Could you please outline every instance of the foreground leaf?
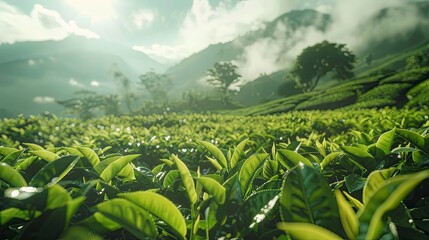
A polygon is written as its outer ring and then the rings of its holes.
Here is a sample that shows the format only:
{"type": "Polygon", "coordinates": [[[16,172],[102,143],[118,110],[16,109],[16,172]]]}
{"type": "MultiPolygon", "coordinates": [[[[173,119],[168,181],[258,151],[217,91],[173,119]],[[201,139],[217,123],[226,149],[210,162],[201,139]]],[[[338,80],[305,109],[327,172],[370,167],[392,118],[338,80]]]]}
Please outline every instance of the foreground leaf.
{"type": "Polygon", "coordinates": [[[96,207],[97,210],[104,215],[117,223],[126,229],[138,238],[149,237],[155,238],[157,235],[157,230],[155,224],[148,213],[135,204],[131,202],[124,199],[119,199],[117,198],[97,204],[96,207]]]}
{"type": "Polygon", "coordinates": [[[372,195],[367,204],[358,212],[360,224],[359,239],[377,239],[382,235],[384,227],[386,223],[385,214],[390,211],[396,208],[401,202],[420,182],[429,177],[429,169],[415,174],[396,176],[385,181],[383,185],[379,187],[377,191],[372,195]]]}
{"type": "Polygon", "coordinates": [[[284,222],[277,223],[277,228],[286,232],[291,235],[294,239],[301,240],[308,240],[312,239],[323,240],[342,240],[343,238],[325,228],[313,224],[307,223],[284,222]]]}
{"type": "Polygon", "coordinates": [[[200,142],[218,161],[223,168],[228,168],[227,160],[226,159],[224,155],[220,149],[211,143],[206,141],[200,141],[200,142]]]}
{"type": "Polygon", "coordinates": [[[323,227],[328,228],[339,234],[343,234],[339,216],[338,208],[332,192],[328,184],[319,171],[311,167],[304,165],[298,165],[290,170],[285,176],[280,199],[281,213],[282,220],[290,222],[302,222],[314,224],[323,227]]]}
{"type": "Polygon", "coordinates": [[[161,195],[157,193],[146,191],[118,194],[118,196],[124,198],[142,208],[146,210],[156,216],[162,220],[177,234],[184,239],[186,236],[187,229],[185,220],[183,216],[176,206],[168,199],[161,195]]]}
{"type": "Polygon", "coordinates": [[[111,163],[101,172],[100,177],[102,179],[106,182],[108,182],[111,180],[132,161],[140,156],[140,154],[136,154],[132,155],[122,156],[111,163]]]}
{"type": "Polygon", "coordinates": [[[79,159],[78,156],[69,155],[71,156],[66,156],[58,159],[47,164],[40,170],[36,173],[29,183],[31,186],[40,187],[47,185],[49,183],[53,184],[58,182],[72,169],[79,159]]]}
{"type": "Polygon", "coordinates": [[[0,163],[0,180],[1,180],[7,183],[13,187],[23,187],[27,186],[27,183],[23,176],[16,170],[12,167],[4,163],[0,163]]]}
{"type": "Polygon", "coordinates": [[[258,169],[260,169],[263,164],[265,160],[269,155],[270,154],[255,154],[248,158],[243,164],[239,172],[238,179],[239,182],[243,193],[244,193],[245,197],[249,191],[250,191],[252,183],[252,181],[258,169]]]}
{"type": "Polygon", "coordinates": [[[223,186],[217,181],[209,177],[201,177],[197,178],[197,181],[201,183],[203,187],[207,192],[208,193],[213,196],[216,202],[220,205],[221,205],[225,202],[226,194],[226,190],[224,186],[223,186]]]}
{"type": "Polygon", "coordinates": [[[187,193],[191,205],[196,203],[197,199],[197,195],[193,178],[189,170],[185,164],[176,156],[172,154],[172,157],[180,173],[181,178],[187,193]]]}

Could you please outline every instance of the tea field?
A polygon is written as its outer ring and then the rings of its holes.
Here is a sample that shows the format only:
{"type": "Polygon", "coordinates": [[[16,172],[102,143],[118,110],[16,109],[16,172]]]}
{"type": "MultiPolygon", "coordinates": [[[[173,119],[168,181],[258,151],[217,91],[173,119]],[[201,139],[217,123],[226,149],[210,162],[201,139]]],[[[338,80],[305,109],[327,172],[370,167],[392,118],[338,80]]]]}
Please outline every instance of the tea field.
{"type": "Polygon", "coordinates": [[[0,239],[427,239],[429,235],[429,134],[429,112],[424,109],[407,109],[383,108],[379,109],[352,109],[297,111],[265,116],[240,116],[224,114],[175,114],[140,116],[102,117],[84,121],[71,118],[60,118],[49,114],[0,120],[0,239]]]}

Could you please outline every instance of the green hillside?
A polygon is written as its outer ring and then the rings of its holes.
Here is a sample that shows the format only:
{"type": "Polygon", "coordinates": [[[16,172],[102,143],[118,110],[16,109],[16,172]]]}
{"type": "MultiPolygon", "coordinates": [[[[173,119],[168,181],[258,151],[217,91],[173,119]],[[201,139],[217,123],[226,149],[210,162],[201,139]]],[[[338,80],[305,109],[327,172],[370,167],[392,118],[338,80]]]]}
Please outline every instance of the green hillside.
{"type": "Polygon", "coordinates": [[[429,94],[424,90],[428,89],[429,79],[429,67],[419,67],[408,69],[406,67],[407,58],[415,54],[428,51],[429,45],[425,45],[416,49],[411,50],[405,53],[398,54],[391,57],[378,60],[370,67],[360,65],[357,69],[357,74],[359,77],[319,89],[309,93],[302,93],[241,109],[235,112],[236,114],[253,115],[278,113],[296,110],[329,109],[344,108],[350,109],[391,106],[400,107],[423,107],[427,109],[429,102],[429,94]]]}

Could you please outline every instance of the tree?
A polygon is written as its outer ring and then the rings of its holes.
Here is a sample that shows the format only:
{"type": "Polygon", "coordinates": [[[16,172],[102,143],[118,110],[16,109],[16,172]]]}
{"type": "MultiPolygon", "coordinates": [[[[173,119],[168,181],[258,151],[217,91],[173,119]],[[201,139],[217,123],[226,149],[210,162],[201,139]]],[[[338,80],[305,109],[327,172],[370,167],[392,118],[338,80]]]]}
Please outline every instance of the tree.
{"type": "Polygon", "coordinates": [[[295,77],[298,86],[305,92],[312,91],[317,85],[320,79],[328,73],[335,73],[334,78],[341,80],[349,79],[354,75],[352,71],[357,57],[345,47],[345,44],[331,43],[327,41],[322,42],[304,49],[302,53],[297,57],[294,68],[291,72],[295,77]]]}
{"type": "Polygon", "coordinates": [[[129,78],[123,73],[122,72],[117,65],[118,64],[113,64],[110,71],[114,79],[119,85],[121,89],[121,95],[125,102],[125,106],[126,106],[129,113],[133,113],[132,107],[132,102],[136,99],[135,95],[131,92],[131,82],[129,78]]]}
{"type": "Polygon", "coordinates": [[[155,101],[159,101],[166,102],[167,96],[167,87],[170,82],[169,78],[165,74],[161,74],[157,73],[152,69],[150,71],[146,73],[139,76],[140,82],[140,84],[144,86],[151,95],[153,100],[155,101]]]}
{"type": "Polygon", "coordinates": [[[225,105],[229,102],[230,98],[229,94],[235,90],[230,89],[231,86],[239,81],[241,77],[241,75],[237,73],[237,66],[230,62],[217,62],[207,73],[207,79],[208,83],[218,88],[221,98],[225,105]]]}

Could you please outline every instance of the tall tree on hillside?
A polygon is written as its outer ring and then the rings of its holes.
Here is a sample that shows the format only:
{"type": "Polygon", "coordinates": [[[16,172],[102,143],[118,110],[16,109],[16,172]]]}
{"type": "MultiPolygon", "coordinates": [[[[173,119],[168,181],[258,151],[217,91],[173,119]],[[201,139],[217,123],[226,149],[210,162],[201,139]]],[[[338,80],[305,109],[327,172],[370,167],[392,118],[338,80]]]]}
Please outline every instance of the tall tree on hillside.
{"type": "Polygon", "coordinates": [[[167,99],[167,88],[170,81],[166,74],[162,74],[156,73],[152,68],[151,70],[139,76],[140,81],[139,83],[145,87],[147,91],[151,94],[153,100],[156,101],[160,101],[165,103],[167,99]]]}
{"type": "Polygon", "coordinates": [[[115,81],[116,81],[120,88],[122,97],[125,103],[125,105],[129,113],[133,112],[131,105],[132,107],[132,102],[136,99],[135,95],[132,93],[131,88],[131,82],[129,78],[121,71],[117,65],[118,64],[113,64],[110,71],[115,81]]]}
{"type": "Polygon", "coordinates": [[[341,80],[344,80],[353,77],[353,70],[356,57],[353,53],[346,48],[345,44],[331,43],[327,41],[322,42],[309,47],[305,48],[301,54],[297,57],[294,68],[291,72],[295,77],[298,86],[305,92],[312,91],[317,85],[320,79],[328,73],[334,73],[334,78],[341,80]]]}
{"type": "Polygon", "coordinates": [[[221,98],[225,105],[230,102],[230,93],[234,91],[230,87],[241,79],[241,75],[237,73],[237,66],[230,62],[216,62],[212,68],[208,70],[207,75],[207,79],[208,83],[218,88],[221,98]]]}

